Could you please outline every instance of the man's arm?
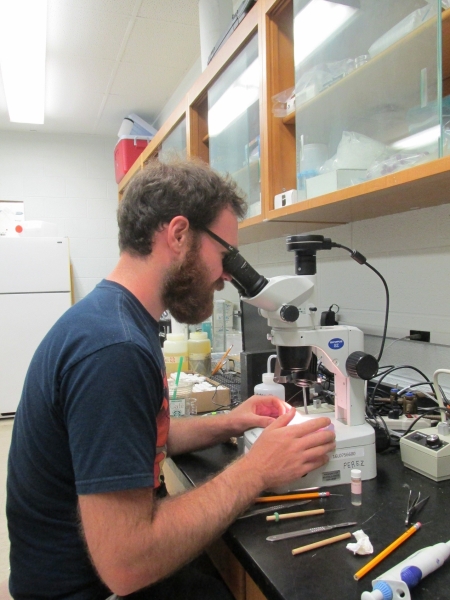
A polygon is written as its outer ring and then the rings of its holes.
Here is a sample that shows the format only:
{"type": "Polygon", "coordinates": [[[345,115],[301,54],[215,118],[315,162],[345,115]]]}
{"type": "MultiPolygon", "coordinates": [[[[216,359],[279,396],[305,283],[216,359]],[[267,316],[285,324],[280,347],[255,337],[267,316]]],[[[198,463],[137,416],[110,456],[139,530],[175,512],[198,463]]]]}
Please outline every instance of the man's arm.
{"type": "Polygon", "coordinates": [[[293,410],[281,416],[264,431],[248,453],[233,463],[216,477],[200,487],[171,499],[154,502],[152,489],[145,489],[79,496],[79,504],[83,529],[92,560],[101,578],[114,593],[125,595],[156,582],[179,568],[197,555],[226,529],[235,518],[266,488],[281,485],[327,463],[327,453],[334,449],[334,434],[329,431],[317,431],[330,423],[328,418],[318,418],[299,425],[286,426],[295,414],[293,410]]]}
{"type": "Polygon", "coordinates": [[[230,412],[222,414],[176,419],[171,419],[170,431],[168,441],[168,454],[171,456],[201,449],[226,441],[231,437],[239,436],[249,429],[255,427],[260,427],[264,428],[271,424],[277,417],[289,411],[291,406],[274,396],[252,396],[230,412]]]}

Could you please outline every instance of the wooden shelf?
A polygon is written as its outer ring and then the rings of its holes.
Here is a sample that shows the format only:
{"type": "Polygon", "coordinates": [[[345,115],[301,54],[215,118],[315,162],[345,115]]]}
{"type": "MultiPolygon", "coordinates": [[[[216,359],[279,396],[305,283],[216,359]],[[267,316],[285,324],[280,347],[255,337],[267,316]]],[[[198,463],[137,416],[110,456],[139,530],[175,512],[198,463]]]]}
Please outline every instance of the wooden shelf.
{"type": "MultiPolygon", "coordinates": [[[[239,225],[239,243],[245,244],[391,214],[448,203],[448,190],[450,186],[450,156],[279,209],[273,210],[274,195],[296,186],[296,119],[300,119],[306,130],[314,135],[314,141],[327,143],[327,133],[334,118],[332,107],[351,115],[353,120],[363,119],[377,110],[374,89],[382,86],[387,99],[390,95],[405,110],[419,105],[417,75],[424,66],[428,66],[428,84],[433,78],[430,56],[430,34],[437,21],[430,20],[347,76],[299,107],[295,113],[282,119],[272,115],[272,96],[294,85],[293,34],[293,0],[259,0],[191,88],[119,185],[119,198],[134,173],[145,165],[149,158],[156,155],[162,142],[182,119],[186,119],[187,154],[209,161],[207,114],[207,94],[209,88],[257,30],[261,62],[260,143],[262,214],[247,219],[239,225]]],[[[450,94],[450,9],[442,13],[442,28],[443,94],[450,94]]],[[[382,141],[388,143],[402,134],[401,127],[395,131],[390,130],[382,141]]]]}

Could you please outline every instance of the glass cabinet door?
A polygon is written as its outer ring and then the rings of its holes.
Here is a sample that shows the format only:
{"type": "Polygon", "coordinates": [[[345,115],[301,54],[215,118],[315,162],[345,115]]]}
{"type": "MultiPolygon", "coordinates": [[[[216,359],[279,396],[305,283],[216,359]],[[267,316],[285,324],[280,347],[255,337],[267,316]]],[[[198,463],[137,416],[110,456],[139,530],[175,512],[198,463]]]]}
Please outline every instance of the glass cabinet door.
{"type": "Polygon", "coordinates": [[[174,129],[169,134],[164,140],[161,145],[161,148],[158,154],[159,161],[167,160],[170,156],[175,154],[182,159],[185,159],[187,155],[186,128],[186,120],[182,119],[174,129]]]}
{"type": "Polygon", "coordinates": [[[442,157],[441,115],[450,117],[450,103],[442,100],[441,33],[441,0],[294,0],[294,49],[296,96],[297,186],[299,200],[308,199],[442,157]]]}
{"type": "Polygon", "coordinates": [[[247,196],[248,207],[247,218],[261,214],[260,182],[260,122],[259,115],[260,69],[257,34],[255,35],[234,60],[224,71],[208,91],[208,124],[210,165],[219,172],[230,174],[247,196]]]}

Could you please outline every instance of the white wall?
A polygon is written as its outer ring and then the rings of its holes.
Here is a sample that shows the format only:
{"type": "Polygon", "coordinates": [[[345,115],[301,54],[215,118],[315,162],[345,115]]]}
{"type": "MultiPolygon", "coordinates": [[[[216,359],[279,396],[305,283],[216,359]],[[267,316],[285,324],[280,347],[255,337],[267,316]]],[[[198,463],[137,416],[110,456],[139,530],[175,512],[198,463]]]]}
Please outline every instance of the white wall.
{"type": "Polygon", "coordinates": [[[22,133],[10,133],[2,131],[0,135],[0,200],[23,200],[25,204],[25,219],[30,220],[41,220],[56,223],[58,227],[58,235],[69,237],[71,261],[73,269],[75,301],[81,299],[104,277],[112,270],[118,258],[116,213],[117,205],[117,185],[115,181],[113,152],[117,138],[89,135],[75,135],[41,134],[36,132],[22,133]]]}

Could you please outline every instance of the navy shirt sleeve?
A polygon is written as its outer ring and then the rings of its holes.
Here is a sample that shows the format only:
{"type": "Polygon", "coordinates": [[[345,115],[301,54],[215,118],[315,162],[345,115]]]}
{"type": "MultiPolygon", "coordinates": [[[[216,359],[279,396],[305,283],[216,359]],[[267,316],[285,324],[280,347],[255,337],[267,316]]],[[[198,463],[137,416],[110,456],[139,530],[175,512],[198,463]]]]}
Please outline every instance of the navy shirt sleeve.
{"type": "Polygon", "coordinates": [[[154,485],[154,465],[157,434],[156,423],[164,392],[161,374],[153,361],[142,349],[131,343],[124,342],[106,347],[85,358],[70,369],[64,376],[61,383],[61,397],[66,398],[62,411],[67,428],[77,494],[88,494],[122,490],[154,485]]]}

